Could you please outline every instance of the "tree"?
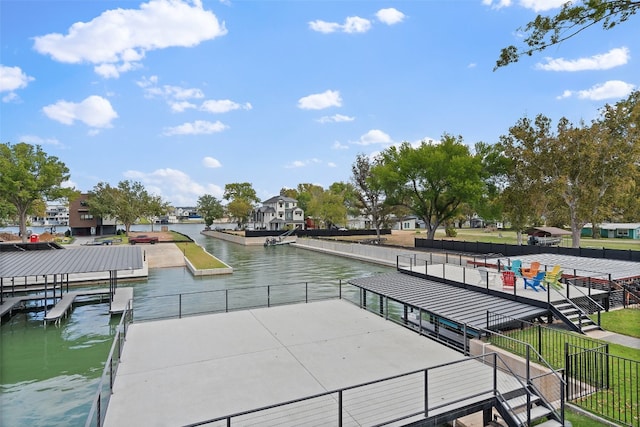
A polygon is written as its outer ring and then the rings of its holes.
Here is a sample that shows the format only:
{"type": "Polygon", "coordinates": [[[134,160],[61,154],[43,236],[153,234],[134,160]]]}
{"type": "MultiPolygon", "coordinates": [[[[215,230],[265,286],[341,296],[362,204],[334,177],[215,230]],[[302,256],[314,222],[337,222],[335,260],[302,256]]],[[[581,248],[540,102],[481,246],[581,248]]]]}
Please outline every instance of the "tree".
{"type": "Polygon", "coordinates": [[[237,220],[239,226],[246,223],[255,205],[260,201],[250,183],[246,182],[244,183],[236,183],[226,184],[223,199],[228,200],[227,209],[230,215],[237,220]]]}
{"type": "Polygon", "coordinates": [[[337,224],[346,224],[346,219],[347,209],[344,203],[344,199],[342,195],[333,192],[329,190],[323,190],[319,193],[316,188],[313,197],[308,203],[307,208],[311,217],[323,224],[327,228],[334,226],[337,224]]]}
{"type": "Polygon", "coordinates": [[[112,217],[124,225],[127,235],[130,231],[131,226],[139,218],[149,218],[156,215],[161,215],[167,212],[168,208],[168,204],[164,202],[158,196],[150,195],[141,183],[127,180],[118,183],[118,187],[112,187],[107,183],[99,182],[90,193],[87,203],[90,211],[95,217],[105,218],[112,217]]]}
{"type": "Polygon", "coordinates": [[[6,143],[0,145],[0,199],[14,208],[19,222],[19,228],[23,243],[27,241],[26,224],[28,215],[33,212],[40,205],[47,201],[73,198],[78,194],[74,189],[61,187],[63,183],[69,179],[69,171],[65,164],[56,157],[47,155],[39,145],[34,146],[26,143],[20,143],[13,145],[6,143]]]}
{"type": "Polygon", "coordinates": [[[200,215],[204,218],[205,226],[210,227],[216,219],[222,218],[224,214],[224,208],[221,202],[213,196],[208,194],[206,194],[198,198],[197,205],[197,210],[200,215]]]}
{"type": "Polygon", "coordinates": [[[609,30],[621,23],[625,22],[640,9],[640,1],[630,0],[581,0],[573,2],[566,2],[555,16],[547,16],[537,15],[535,19],[519,30],[527,34],[524,40],[526,47],[522,50],[513,45],[503,48],[494,70],[516,62],[523,56],[529,56],[570,39],[591,26],[602,24],[603,30],[609,30]]]}
{"type": "Polygon", "coordinates": [[[380,239],[380,230],[386,218],[391,214],[385,202],[384,193],[379,177],[372,172],[374,163],[366,155],[358,154],[355,162],[352,166],[352,180],[358,204],[362,214],[371,218],[372,225],[376,232],[376,236],[380,239]]]}
{"type": "MultiPolygon", "coordinates": [[[[601,219],[609,213],[603,202],[608,199],[610,192],[629,183],[640,160],[640,92],[634,92],[626,99],[613,106],[607,105],[601,112],[601,116],[589,126],[582,124],[574,126],[565,118],[560,119],[554,133],[550,119],[539,114],[534,121],[524,118],[509,130],[509,135],[501,138],[506,154],[514,160],[521,173],[549,198],[548,206],[556,206],[565,210],[572,232],[572,247],[579,247],[582,228],[586,222],[601,219]]],[[[549,212],[550,216],[562,217],[564,213],[549,212]]],[[[516,182],[511,185],[521,185],[516,182]]]]}
{"type": "Polygon", "coordinates": [[[432,240],[438,227],[458,215],[461,202],[474,203],[484,191],[482,164],[479,158],[471,155],[467,146],[463,143],[462,138],[444,134],[440,143],[423,141],[418,147],[414,148],[406,141],[398,147],[392,146],[381,153],[380,163],[374,166],[372,173],[379,177],[381,186],[384,190],[387,201],[393,204],[404,206],[417,215],[425,222],[427,229],[427,238],[432,240]]]}
{"type": "Polygon", "coordinates": [[[147,194],[144,203],[143,215],[151,224],[151,231],[153,232],[154,219],[160,216],[166,215],[169,211],[171,207],[169,203],[165,201],[158,195],[147,194]]]}

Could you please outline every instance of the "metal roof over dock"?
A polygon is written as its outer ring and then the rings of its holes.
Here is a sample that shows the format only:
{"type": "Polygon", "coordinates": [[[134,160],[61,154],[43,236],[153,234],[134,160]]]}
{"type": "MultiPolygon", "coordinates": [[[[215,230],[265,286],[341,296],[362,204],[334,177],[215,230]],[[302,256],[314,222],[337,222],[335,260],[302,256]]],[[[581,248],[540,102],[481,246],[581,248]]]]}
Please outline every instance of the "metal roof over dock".
{"type": "Polygon", "coordinates": [[[0,252],[0,278],[39,276],[60,274],[89,273],[111,271],[132,270],[144,268],[142,251],[139,247],[131,246],[97,246],[93,247],[85,247],[64,249],[14,252],[0,252]]]}
{"type": "Polygon", "coordinates": [[[436,281],[399,272],[392,272],[371,277],[367,277],[350,280],[350,284],[374,293],[399,302],[478,329],[487,328],[487,311],[516,319],[527,320],[533,319],[548,314],[548,309],[477,291],[458,287],[436,281]]]}

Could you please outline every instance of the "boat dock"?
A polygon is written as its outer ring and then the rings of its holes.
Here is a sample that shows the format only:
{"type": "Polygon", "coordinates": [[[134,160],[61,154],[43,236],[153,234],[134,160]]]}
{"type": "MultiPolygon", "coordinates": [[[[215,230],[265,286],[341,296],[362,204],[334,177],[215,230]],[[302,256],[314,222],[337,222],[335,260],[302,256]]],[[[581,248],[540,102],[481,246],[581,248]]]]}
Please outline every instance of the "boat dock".
{"type": "MultiPolygon", "coordinates": [[[[107,287],[106,289],[101,289],[70,291],[65,293],[52,309],[45,314],[44,319],[45,323],[52,322],[59,322],[68,312],[77,298],[98,296],[102,299],[104,297],[109,298],[110,291],[107,287]]],[[[133,288],[129,287],[117,288],[109,310],[110,314],[118,314],[122,313],[133,298],[133,288]]],[[[28,301],[35,301],[45,299],[44,295],[24,295],[14,297],[6,298],[0,306],[0,318],[19,308],[22,304],[28,301]]]]}

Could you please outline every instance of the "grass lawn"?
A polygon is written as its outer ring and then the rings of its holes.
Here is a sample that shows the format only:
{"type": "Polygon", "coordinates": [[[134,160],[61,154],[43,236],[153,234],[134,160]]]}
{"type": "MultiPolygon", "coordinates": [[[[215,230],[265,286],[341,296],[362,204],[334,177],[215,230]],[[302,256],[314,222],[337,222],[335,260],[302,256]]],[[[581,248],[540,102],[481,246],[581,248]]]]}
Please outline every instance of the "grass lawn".
{"type": "MultiPolygon", "coordinates": [[[[446,237],[443,229],[437,229],[435,239],[445,239],[478,242],[487,242],[496,243],[517,244],[517,236],[515,231],[507,230],[486,231],[482,229],[471,229],[465,228],[456,230],[458,236],[451,238],[446,237]]],[[[640,250],[640,239],[593,239],[589,237],[583,237],[580,241],[580,247],[587,248],[603,248],[629,250],[640,250]]],[[[571,240],[570,236],[564,237],[560,246],[567,247],[571,247],[571,240]]],[[[415,238],[426,237],[426,231],[417,231],[415,238]]],[[[527,235],[523,235],[523,244],[527,243],[527,235]]]]}
{"type": "Polygon", "coordinates": [[[193,242],[175,242],[176,246],[182,251],[185,256],[195,268],[201,270],[206,269],[227,268],[227,266],[219,260],[208,253],[200,246],[193,242]]]}
{"type": "Polygon", "coordinates": [[[602,328],[608,331],[614,332],[638,338],[640,338],[640,310],[636,309],[622,309],[620,310],[615,310],[601,313],[601,324],[602,328]]]}

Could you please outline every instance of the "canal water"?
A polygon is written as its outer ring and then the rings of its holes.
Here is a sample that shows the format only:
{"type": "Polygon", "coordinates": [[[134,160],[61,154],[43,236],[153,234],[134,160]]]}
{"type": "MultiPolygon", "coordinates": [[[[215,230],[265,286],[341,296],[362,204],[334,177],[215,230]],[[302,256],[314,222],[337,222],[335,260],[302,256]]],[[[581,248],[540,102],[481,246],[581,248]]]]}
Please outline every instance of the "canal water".
{"type": "MultiPolygon", "coordinates": [[[[38,309],[14,315],[0,327],[0,426],[81,426],[85,423],[120,317],[111,318],[108,313],[108,302],[77,305],[59,326],[43,326],[44,311],[38,309]]],[[[308,283],[310,288],[318,285],[336,288],[337,282],[390,271],[390,268],[283,245],[274,247],[244,246],[200,235],[202,224],[181,224],[169,226],[174,230],[190,236],[213,254],[233,267],[235,271],[230,275],[195,278],[184,268],[151,269],[148,280],[125,284],[134,288],[134,312],[136,318],[159,318],[175,315],[175,304],[162,304],[162,296],[225,290],[272,285],[308,283]]],[[[139,226],[133,230],[148,231],[149,227],[139,226]]]]}

